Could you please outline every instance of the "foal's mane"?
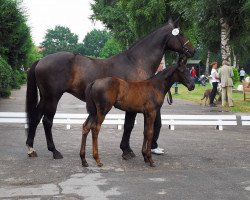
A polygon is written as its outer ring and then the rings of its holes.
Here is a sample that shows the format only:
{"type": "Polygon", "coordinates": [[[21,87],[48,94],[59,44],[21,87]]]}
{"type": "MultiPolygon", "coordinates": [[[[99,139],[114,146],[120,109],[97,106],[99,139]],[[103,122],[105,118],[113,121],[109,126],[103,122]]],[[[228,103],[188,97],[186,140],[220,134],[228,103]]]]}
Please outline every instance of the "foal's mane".
{"type": "Polygon", "coordinates": [[[187,61],[187,57],[183,54],[181,54],[180,56],[179,54],[178,62],[171,65],[167,68],[166,68],[159,72],[155,75],[148,79],[154,79],[152,78],[160,79],[164,77],[162,77],[163,75],[166,79],[166,75],[168,77],[172,75],[177,68],[184,68],[184,65],[185,67],[187,61]]]}

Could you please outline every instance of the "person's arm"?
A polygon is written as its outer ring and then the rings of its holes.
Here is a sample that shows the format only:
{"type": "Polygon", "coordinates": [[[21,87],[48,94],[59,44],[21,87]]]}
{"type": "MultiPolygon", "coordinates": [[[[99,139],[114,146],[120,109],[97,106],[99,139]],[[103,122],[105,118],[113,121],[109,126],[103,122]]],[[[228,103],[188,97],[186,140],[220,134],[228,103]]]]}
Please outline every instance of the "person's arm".
{"type": "Polygon", "coordinates": [[[221,78],[221,69],[218,70],[218,76],[220,80],[221,78]]]}

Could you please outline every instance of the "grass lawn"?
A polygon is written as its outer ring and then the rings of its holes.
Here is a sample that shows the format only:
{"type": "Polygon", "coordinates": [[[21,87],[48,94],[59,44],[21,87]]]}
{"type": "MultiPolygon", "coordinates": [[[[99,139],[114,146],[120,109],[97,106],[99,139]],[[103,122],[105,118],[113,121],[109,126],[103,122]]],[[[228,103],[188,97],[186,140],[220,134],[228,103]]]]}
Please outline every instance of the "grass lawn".
{"type": "MultiPolygon", "coordinates": [[[[204,91],[207,89],[212,88],[210,84],[207,84],[207,86],[199,86],[199,84],[196,84],[196,86],[194,90],[192,91],[188,91],[188,89],[184,86],[182,84],[178,84],[178,93],[176,96],[174,93],[174,88],[171,89],[172,95],[173,93],[173,98],[177,98],[191,101],[195,102],[198,104],[200,104],[201,100],[200,100],[203,96],[204,91]]],[[[244,101],[243,100],[243,96],[242,92],[233,92],[233,95],[234,107],[225,107],[226,110],[230,110],[234,112],[250,112],[250,100],[244,101]]],[[[237,88],[237,87],[238,86],[234,87],[237,88]]],[[[249,93],[248,96],[250,96],[249,93]]],[[[209,104],[209,102],[206,103],[209,104]]],[[[203,104],[204,106],[204,101],[203,104]]]]}

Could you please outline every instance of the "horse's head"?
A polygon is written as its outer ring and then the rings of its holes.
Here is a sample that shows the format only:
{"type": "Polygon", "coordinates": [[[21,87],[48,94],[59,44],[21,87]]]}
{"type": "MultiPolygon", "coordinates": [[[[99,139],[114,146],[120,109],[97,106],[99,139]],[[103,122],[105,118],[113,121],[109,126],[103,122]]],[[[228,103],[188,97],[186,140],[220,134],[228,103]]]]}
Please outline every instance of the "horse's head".
{"type": "Polygon", "coordinates": [[[176,82],[180,82],[181,83],[187,87],[189,91],[194,90],[195,86],[195,84],[192,78],[191,77],[189,69],[186,67],[187,57],[183,54],[179,56],[179,59],[177,65],[178,65],[176,69],[173,74],[176,82]]]}
{"type": "Polygon", "coordinates": [[[184,36],[180,31],[179,23],[179,19],[178,18],[175,22],[170,18],[167,23],[165,27],[167,32],[167,37],[168,37],[166,41],[166,48],[170,49],[170,50],[184,54],[188,57],[193,57],[195,53],[195,47],[194,49],[190,41],[184,37],[184,36]]]}

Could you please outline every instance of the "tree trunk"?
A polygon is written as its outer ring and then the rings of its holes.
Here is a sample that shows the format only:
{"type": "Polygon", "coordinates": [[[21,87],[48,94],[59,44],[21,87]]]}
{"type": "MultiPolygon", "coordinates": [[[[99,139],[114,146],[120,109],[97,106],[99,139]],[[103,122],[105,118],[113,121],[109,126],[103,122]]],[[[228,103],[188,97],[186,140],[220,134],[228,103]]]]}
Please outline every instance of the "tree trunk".
{"type": "Polygon", "coordinates": [[[237,55],[235,53],[234,48],[232,52],[233,52],[233,66],[236,67],[237,67],[237,55]]]}
{"type": "Polygon", "coordinates": [[[209,73],[209,66],[211,53],[210,50],[208,50],[207,55],[206,64],[206,68],[205,72],[208,73],[209,73]]]}
{"type": "Polygon", "coordinates": [[[225,60],[231,63],[230,50],[230,46],[229,42],[230,36],[230,29],[229,25],[226,20],[225,18],[221,17],[220,21],[221,29],[221,49],[222,61],[225,60]]]}

